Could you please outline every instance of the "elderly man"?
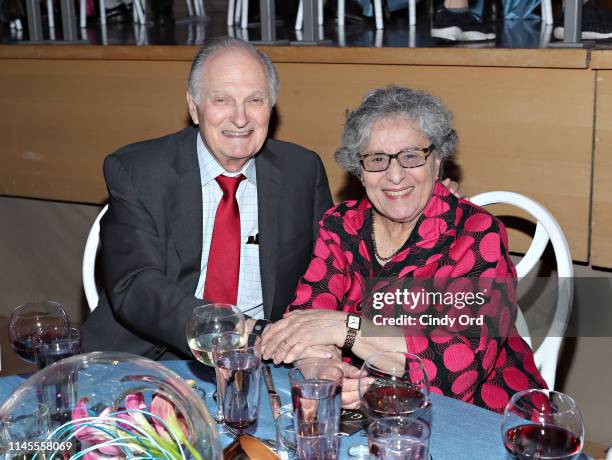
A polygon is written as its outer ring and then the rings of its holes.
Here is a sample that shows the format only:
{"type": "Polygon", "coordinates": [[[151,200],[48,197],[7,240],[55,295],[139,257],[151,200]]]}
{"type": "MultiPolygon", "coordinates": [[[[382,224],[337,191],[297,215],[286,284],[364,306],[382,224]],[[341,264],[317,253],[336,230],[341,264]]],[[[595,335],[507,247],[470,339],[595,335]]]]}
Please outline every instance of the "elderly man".
{"type": "Polygon", "coordinates": [[[109,194],[109,209],[101,222],[101,233],[105,286],[98,306],[82,327],[84,346],[87,350],[120,350],[156,358],[189,355],[185,334],[186,323],[194,307],[206,300],[236,304],[250,318],[278,319],[293,298],[297,281],[307,268],[319,218],[333,204],[323,164],[316,154],[296,145],[268,139],[268,124],[279,90],[278,75],[268,57],[246,42],[228,37],[210,40],[194,57],[188,83],[187,100],[191,117],[195,125],[172,135],[123,147],[105,159],[104,172],[109,194]]]}

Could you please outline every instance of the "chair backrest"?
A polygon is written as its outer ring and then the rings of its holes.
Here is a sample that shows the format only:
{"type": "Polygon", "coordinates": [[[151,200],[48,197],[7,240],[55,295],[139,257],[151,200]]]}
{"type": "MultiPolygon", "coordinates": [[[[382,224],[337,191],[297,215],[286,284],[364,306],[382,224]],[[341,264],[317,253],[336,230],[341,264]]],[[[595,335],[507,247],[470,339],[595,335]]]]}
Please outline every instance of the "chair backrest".
{"type": "MultiPolygon", "coordinates": [[[[472,202],[480,207],[492,204],[506,204],[513,205],[530,214],[537,221],[536,230],[531,244],[524,256],[516,266],[517,274],[519,281],[529,273],[540,258],[550,239],[555,255],[558,276],[556,308],[552,323],[546,336],[534,354],[535,362],[543,377],[550,389],[554,389],[558,357],[563,337],[571,309],[573,296],[573,269],[572,260],[568,245],[561,228],[550,212],[539,203],[527,197],[514,192],[502,191],[493,191],[480,194],[471,198],[472,202]]],[[[517,320],[517,328],[519,332],[531,347],[531,341],[528,328],[523,314],[520,309],[517,320]]]]}
{"type": "Polygon", "coordinates": [[[83,257],[82,270],[83,286],[90,311],[93,311],[96,307],[98,303],[98,292],[95,280],[95,262],[98,250],[99,242],[100,220],[107,210],[109,205],[105,205],[96,218],[90,230],[86,243],[83,257]]]}

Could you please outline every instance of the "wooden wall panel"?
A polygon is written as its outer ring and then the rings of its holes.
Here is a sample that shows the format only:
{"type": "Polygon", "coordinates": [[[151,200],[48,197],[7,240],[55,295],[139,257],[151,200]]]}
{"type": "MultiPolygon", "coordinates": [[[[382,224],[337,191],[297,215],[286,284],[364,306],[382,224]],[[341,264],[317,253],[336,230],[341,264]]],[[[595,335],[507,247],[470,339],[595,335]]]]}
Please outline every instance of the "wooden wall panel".
{"type": "Polygon", "coordinates": [[[597,74],[597,99],[594,166],[592,216],[591,255],[592,265],[612,268],[612,70],[599,70],[597,74]]]}
{"type": "Polygon", "coordinates": [[[39,197],[57,200],[98,203],[107,198],[101,171],[103,157],[126,143],[162,135],[186,126],[188,114],[185,103],[185,81],[189,63],[183,62],[28,60],[3,60],[0,71],[0,194],[39,197]]]}
{"type": "MultiPolygon", "coordinates": [[[[336,199],[341,197],[340,190],[346,183],[345,175],[333,162],[332,155],[339,142],[345,110],[356,106],[367,89],[391,83],[426,89],[440,96],[455,113],[461,144],[458,160],[463,185],[470,194],[496,189],[507,189],[524,193],[540,201],[557,216],[568,238],[574,259],[587,261],[592,121],[594,85],[593,73],[585,69],[560,69],[312,63],[278,63],[282,88],[277,110],[276,137],[298,143],[315,150],[323,157],[336,199]]],[[[168,61],[3,59],[0,68],[0,194],[35,197],[79,202],[100,203],[106,195],[101,173],[102,159],[111,151],[127,143],[168,133],[186,126],[188,119],[184,99],[185,81],[189,65],[187,61],[168,61]]],[[[524,249],[526,241],[512,233],[511,248],[524,249]]]]}
{"type": "MultiPolygon", "coordinates": [[[[543,203],[557,217],[567,237],[573,255],[576,260],[586,261],[588,256],[589,206],[594,86],[593,72],[581,70],[556,69],[484,68],[411,66],[375,66],[344,64],[278,64],[284,86],[279,110],[280,124],[275,136],[291,140],[319,152],[323,157],[336,199],[340,198],[338,192],[345,182],[344,173],[333,162],[332,155],[339,142],[345,110],[356,106],[366,89],[392,83],[425,89],[441,97],[455,114],[457,130],[461,141],[457,162],[460,168],[462,183],[469,194],[502,189],[523,193],[543,203]]],[[[527,240],[523,235],[511,233],[511,247],[524,249],[527,240]]]]}

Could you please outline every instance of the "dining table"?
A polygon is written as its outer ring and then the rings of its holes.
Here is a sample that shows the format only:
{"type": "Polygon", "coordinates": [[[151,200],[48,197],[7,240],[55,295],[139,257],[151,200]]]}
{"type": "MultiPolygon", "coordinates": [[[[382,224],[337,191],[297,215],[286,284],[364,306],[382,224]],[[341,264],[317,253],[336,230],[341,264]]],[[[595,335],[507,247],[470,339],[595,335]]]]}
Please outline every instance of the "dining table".
{"type": "MultiPolygon", "coordinates": [[[[501,435],[502,416],[491,411],[452,398],[437,394],[430,394],[432,407],[430,453],[433,460],[506,460],[510,459],[503,445],[501,435]]],[[[186,380],[191,380],[196,391],[203,399],[210,413],[214,415],[216,403],[212,396],[216,386],[211,382],[211,369],[195,361],[161,361],[167,367],[186,380]]],[[[261,384],[258,422],[248,433],[262,439],[275,440],[275,426],[270,401],[262,378],[261,384]]],[[[289,366],[271,366],[272,375],[275,386],[283,405],[292,403],[288,375],[289,366]]],[[[21,385],[26,381],[29,375],[15,375],[0,378],[0,399],[2,403],[21,385]]],[[[351,460],[346,450],[351,446],[368,443],[362,431],[349,436],[341,437],[338,460],[351,460]]],[[[233,441],[233,437],[221,430],[220,440],[223,446],[227,446],[233,441]]],[[[589,459],[590,457],[582,455],[581,460],[589,459]]]]}

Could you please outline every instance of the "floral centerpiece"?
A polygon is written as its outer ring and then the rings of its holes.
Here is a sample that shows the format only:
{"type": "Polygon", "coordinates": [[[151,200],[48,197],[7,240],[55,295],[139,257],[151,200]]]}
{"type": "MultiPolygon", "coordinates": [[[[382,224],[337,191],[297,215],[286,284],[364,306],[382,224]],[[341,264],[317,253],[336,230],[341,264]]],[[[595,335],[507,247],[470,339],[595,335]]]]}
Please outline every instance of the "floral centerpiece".
{"type": "MultiPolygon", "coordinates": [[[[0,448],[3,454],[18,449],[36,458],[83,458],[87,460],[136,458],[216,460],[221,458],[221,450],[215,425],[201,399],[180,377],[159,363],[138,356],[121,353],[96,352],[72,357],[47,367],[30,377],[0,408],[0,448]],[[38,403],[47,409],[45,417],[37,439],[17,439],[27,431],[9,430],[11,416],[27,403],[38,403]]],[[[14,417],[18,422],[26,419],[14,417]]]]}

